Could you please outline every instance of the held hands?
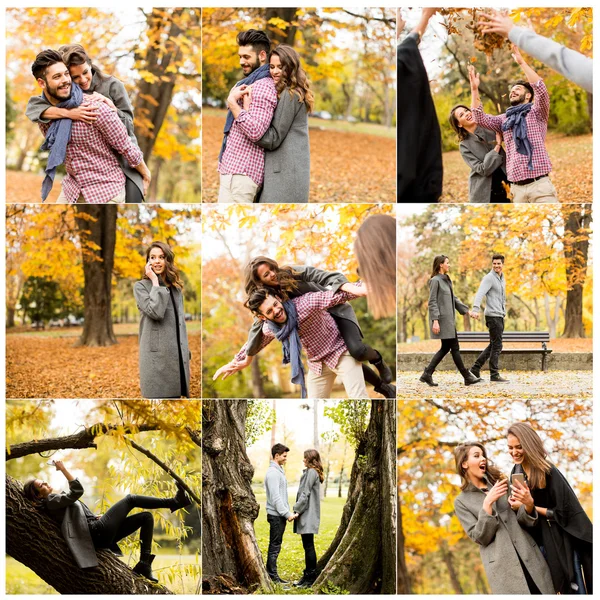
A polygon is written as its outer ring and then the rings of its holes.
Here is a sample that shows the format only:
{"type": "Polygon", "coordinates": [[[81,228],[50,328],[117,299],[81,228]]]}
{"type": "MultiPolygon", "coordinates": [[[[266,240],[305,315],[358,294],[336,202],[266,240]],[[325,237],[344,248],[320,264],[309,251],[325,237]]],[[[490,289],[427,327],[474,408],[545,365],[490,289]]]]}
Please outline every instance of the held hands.
{"type": "Polygon", "coordinates": [[[507,38],[509,33],[515,25],[509,17],[497,11],[493,11],[489,14],[481,14],[480,17],[486,20],[478,21],[478,25],[482,27],[482,33],[484,34],[495,33],[507,38]]]}
{"type": "Polygon", "coordinates": [[[434,320],[432,326],[432,332],[436,335],[440,333],[440,327],[439,322],[438,320],[434,320]]]}
{"type": "Polygon", "coordinates": [[[229,103],[238,103],[240,99],[248,93],[247,90],[249,86],[245,84],[233,87],[230,92],[227,101],[229,103]]]}
{"type": "Polygon", "coordinates": [[[473,65],[469,65],[468,68],[469,80],[472,93],[473,92],[477,92],[479,88],[480,82],[480,75],[476,71],[473,65]]]}
{"type": "Polygon", "coordinates": [[[145,273],[151,281],[154,286],[158,286],[159,284],[158,276],[156,274],[153,270],[149,261],[148,263],[147,261],[145,269],[145,273]]]}
{"type": "Polygon", "coordinates": [[[480,320],[480,316],[479,312],[471,311],[468,312],[468,313],[470,317],[476,320],[480,320]]]}
{"type": "Polygon", "coordinates": [[[89,105],[82,105],[68,110],[69,118],[75,121],[81,121],[89,124],[93,123],[97,120],[98,106],[89,105]]]}
{"type": "Polygon", "coordinates": [[[294,513],[289,517],[288,517],[287,521],[290,522],[295,520],[300,516],[299,513],[294,513]]]}

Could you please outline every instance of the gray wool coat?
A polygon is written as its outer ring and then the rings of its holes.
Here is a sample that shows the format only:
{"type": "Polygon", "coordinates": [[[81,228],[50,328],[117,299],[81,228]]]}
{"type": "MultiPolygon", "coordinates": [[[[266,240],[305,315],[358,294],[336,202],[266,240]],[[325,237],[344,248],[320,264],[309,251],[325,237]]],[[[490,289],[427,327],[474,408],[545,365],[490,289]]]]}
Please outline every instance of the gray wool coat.
{"type": "Polygon", "coordinates": [[[429,286],[430,290],[428,308],[429,306],[430,331],[432,339],[451,339],[456,336],[455,315],[455,310],[464,315],[469,311],[469,307],[454,296],[452,285],[450,278],[438,274],[429,280],[429,286]],[[434,320],[438,320],[440,327],[440,334],[434,334],[432,328],[434,320]]]}
{"type": "MultiPolygon", "coordinates": [[[[326,271],[310,266],[292,266],[292,269],[298,273],[296,293],[290,294],[290,299],[311,292],[332,290],[335,294],[343,284],[348,282],[347,278],[341,273],[337,272],[326,271]]],[[[256,355],[260,346],[262,339],[262,333],[263,321],[255,319],[249,333],[246,349],[246,354],[250,356],[256,355]]],[[[350,320],[361,330],[354,310],[350,303],[347,302],[328,309],[329,313],[336,318],[340,318],[350,320]]]]}
{"type": "MultiPolygon", "coordinates": [[[[128,134],[133,143],[138,144],[134,131],[134,118],[133,109],[125,85],[118,79],[111,76],[102,78],[94,72],[90,89],[83,93],[89,94],[96,92],[111,99],[115,105],[119,117],[125,126],[128,134]]],[[[42,95],[30,97],[26,110],[26,116],[34,123],[48,123],[51,121],[42,117],[43,112],[53,105],[42,95]]],[[[143,182],[141,174],[135,169],[131,168],[123,155],[116,154],[122,169],[127,178],[134,182],[143,195],[143,182]]]]}
{"type": "Polygon", "coordinates": [[[312,468],[307,468],[303,472],[299,485],[296,501],[293,508],[294,513],[301,515],[294,522],[293,529],[294,533],[301,534],[318,534],[320,522],[320,491],[321,483],[317,471],[312,468]]]}
{"type": "Polygon", "coordinates": [[[495,133],[482,127],[478,126],[474,134],[469,133],[466,139],[460,142],[459,147],[462,158],[471,170],[469,177],[469,203],[490,203],[492,184],[492,174],[499,166],[506,174],[506,155],[503,149],[499,153],[494,150],[495,144],[495,133]]]}
{"type": "Polygon", "coordinates": [[[98,560],[85,514],[83,505],[78,501],[85,491],[77,478],[69,483],[69,492],[52,493],[42,502],[54,520],[61,524],[61,532],[76,562],[80,568],[90,568],[98,565],[98,560]]]}
{"type": "Polygon", "coordinates": [[[538,546],[526,529],[536,526],[538,515],[536,511],[530,516],[522,505],[516,514],[511,508],[505,495],[494,503],[491,516],[482,508],[486,493],[469,483],[469,487],[458,496],[454,503],[455,513],[468,536],[480,546],[480,554],[491,589],[493,594],[530,594],[529,589],[519,559],[522,560],[536,585],[543,594],[554,594],[555,592],[549,568],[538,546]]]}
{"type": "Polygon", "coordinates": [[[265,171],[263,188],[258,201],[262,203],[308,203],[310,176],[310,155],[308,131],[308,116],[305,102],[300,102],[296,94],[291,95],[286,87],[281,93],[271,124],[257,144],[265,149],[265,171]]]}
{"type": "Polygon", "coordinates": [[[154,399],[189,397],[190,363],[191,355],[189,351],[182,292],[174,287],[169,288],[163,285],[156,288],[148,278],[134,283],[134,295],[141,314],[139,330],[139,363],[141,394],[144,398],[154,399]],[[185,374],[185,385],[181,385],[179,358],[181,352],[185,374]],[[177,321],[170,297],[172,295],[177,308],[177,321]],[[177,342],[177,328],[179,329],[180,346],[177,342]]]}

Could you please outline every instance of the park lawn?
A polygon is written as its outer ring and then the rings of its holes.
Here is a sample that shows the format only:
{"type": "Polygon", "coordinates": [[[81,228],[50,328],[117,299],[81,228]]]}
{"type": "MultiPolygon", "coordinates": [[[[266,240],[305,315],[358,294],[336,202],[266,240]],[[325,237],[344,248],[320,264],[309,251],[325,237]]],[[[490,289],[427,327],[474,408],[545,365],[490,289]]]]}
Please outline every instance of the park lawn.
{"type": "MultiPolygon", "coordinates": [[[[575,339],[561,338],[555,338],[550,340],[548,347],[555,353],[565,353],[592,352],[593,348],[593,342],[592,338],[579,338],[575,339]]],[[[439,340],[425,340],[413,343],[402,343],[397,346],[399,353],[413,353],[417,352],[434,353],[439,349],[440,344],[439,340]]],[[[461,343],[461,348],[477,348],[482,347],[482,344],[474,343],[461,343]]],[[[503,348],[522,348],[523,344],[503,342],[503,348]]]]}
{"type": "MultiPolygon", "coordinates": [[[[357,124],[311,119],[309,132],[311,161],[310,186],[310,202],[396,202],[396,158],[395,127],[384,134],[385,127],[367,124],[359,129],[357,124]],[[368,165],[368,178],[364,166],[368,165]]],[[[217,171],[218,157],[222,142],[226,110],[208,109],[203,112],[203,161],[202,196],[203,202],[217,202],[219,175],[217,171]]]]}
{"type": "MultiPolygon", "coordinates": [[[[200,586],[200,567],[198,561],[198,578],[187,575],[173,578],[171,582],[167,574],[167,570],[179,564],[196,564],[199,559],[194,555],[157,554],[153,564],[153,570],[160,583],[165,585],[176,594],[196,595],[200,586]]],[[[6,556],[6,594],[59,594],[56,590],[46,583],[30,569],[10,556],[6,556]]]]}
{"type": "MultiPolygon", "coordinates": [[[[283,579],[292,582],[299,580],[304,570],[304,554],[300,535],[293,533],[293,523],[288,523],[283,540],[282,548],[278,561],[278,572],[283,579]]],[[[336,533],[341,519],[343,508],[346,502],[346,497],[339,498],[333,495],[321,500],[321,516],[319,534],[315,536],[315,546],[318,560],[328,548],[336,533]]],[[[266,496],[264,490],[255,491],[256,498],[261,506],[259,515],[254,524],[256,538],[266,565],[269,537],[269,527],[266,516],[266,496]]],[[[281,586],[276,586],[275,593],[279,594],[292,593],[312,593],[310,589],[303,591],[295,588],[287,589],[281,586]]],[[[288,496],[290,508],[295,504],[295,496],[288,496]]]]}
{"type": "MultiPolygon", "coordinates": [[[[592,202],[592,181],[593,177],[592,156],[592,135],[567,136],[550,132],[547,137],[546,144],[552,164],[551,178],[557,190],[558,197],[561,202],[592,202]]],[[[458,150],[443,153],[444,180],[442,202],[468,202],[468,179],[470,171],[461,156],[458,150]]]]}

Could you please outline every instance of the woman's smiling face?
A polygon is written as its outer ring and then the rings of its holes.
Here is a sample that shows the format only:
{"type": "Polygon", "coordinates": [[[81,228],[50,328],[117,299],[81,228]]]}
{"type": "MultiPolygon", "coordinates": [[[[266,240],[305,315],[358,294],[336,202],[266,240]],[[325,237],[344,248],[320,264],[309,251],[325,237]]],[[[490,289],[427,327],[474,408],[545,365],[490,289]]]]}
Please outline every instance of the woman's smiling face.
{"type": "Polygon", "coordinates": [[[154,247],[150,250],[149,261],[152,269],[158,276],[164,272],[166,263],[165,256],[164,252],[158,247],[154,247]]]}
{"type": "Polygon", "coordinates": [[[487,460],[482,449],[477,446],[472,446],[469,450],[467,460],[462,463],[462,468],[466,470],[466,474],[469,479],[473,480],[473,478],[480,481],[484,477],[487,467],[487,460]]]}
{"type": "Polygon", "coordinates": [[[88,63],[84,63],[79,65],[72,65],[68,68],[73,82],[77,83],[83,91],[88,91],[91,86],[93,74],[92,73],[92,66],[88,63]]]}
{"type": "Polygon", "coordinates": [[[515,464],[522,464],[524,460],[525,454],[520,441],[517,437],[512,434],[508,434],[507,439],[508,450],[510,455],[512,459],[515,464]]]}
{"type": "Polygon", "coordinates": [[[280,59],[278,55],[274,54],[270,57],[270,74],[276,85],[279,82],[282,76],[282,67],[280,59]]]}

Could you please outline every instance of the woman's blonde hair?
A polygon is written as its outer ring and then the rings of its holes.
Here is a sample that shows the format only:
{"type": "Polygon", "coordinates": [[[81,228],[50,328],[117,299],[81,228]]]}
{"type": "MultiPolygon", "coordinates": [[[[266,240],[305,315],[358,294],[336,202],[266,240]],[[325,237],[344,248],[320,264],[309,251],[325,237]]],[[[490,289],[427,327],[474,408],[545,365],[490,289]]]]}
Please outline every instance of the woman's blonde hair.
{"type": "Polygon", "coordinates": [[[507,432],[507,436],[510,434],[517,437],[524,452],[523,461],[523,465],[529,473],[528,476],[528,485],[531,490],[538,489],[542,489],[546,487],[546,475],[550,472],[552,465],[547,459],[548,454],[540,437],[528,423],[520,422],[510,426],[507,432]]]}

